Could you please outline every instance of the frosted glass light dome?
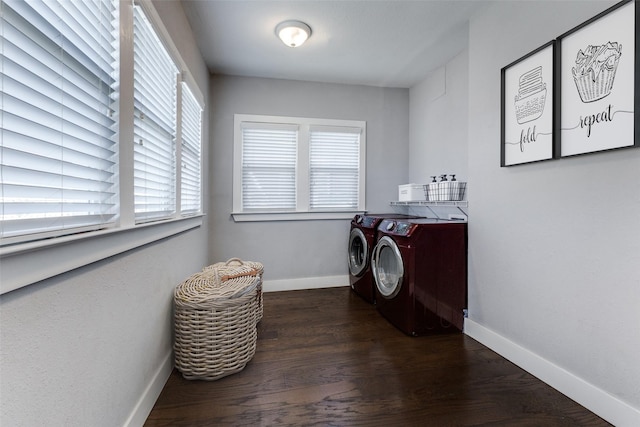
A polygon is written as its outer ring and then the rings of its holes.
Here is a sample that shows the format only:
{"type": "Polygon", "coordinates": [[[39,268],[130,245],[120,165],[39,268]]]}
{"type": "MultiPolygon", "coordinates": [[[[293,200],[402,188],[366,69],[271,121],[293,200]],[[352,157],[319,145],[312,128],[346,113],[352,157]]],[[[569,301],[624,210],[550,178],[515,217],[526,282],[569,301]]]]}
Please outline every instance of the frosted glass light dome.
{"type": "Polygon", "coordinates": [[[311,34],[311,28],[303,22],[292,20],[282,22],[276,26],[276,34],[282,41],[286,45],[290,47],[298,47],[304,43],[308,39],[311,34]]]}

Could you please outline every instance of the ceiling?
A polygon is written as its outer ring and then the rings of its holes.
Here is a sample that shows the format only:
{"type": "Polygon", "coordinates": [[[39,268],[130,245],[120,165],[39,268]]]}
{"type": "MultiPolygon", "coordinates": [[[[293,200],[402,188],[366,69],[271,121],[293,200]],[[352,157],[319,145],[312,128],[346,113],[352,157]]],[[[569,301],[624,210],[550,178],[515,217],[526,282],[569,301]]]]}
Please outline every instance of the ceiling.
{"type": "Polygon", "coordinates": [[[275,1],[271,0],[181,0],[201,52],[211,72],[217,74],[365,85],[371,86],[408,88],[421,81],[431,71],[443,65],[468,46],[468,18],[489,3],[483,0],[322,0],[275,1]],[[275,27],[279,22],[291,19],[303,21],[311,27],[312,35],[305,44],[297,48],[286,47],[275,35],[275,27]]]}

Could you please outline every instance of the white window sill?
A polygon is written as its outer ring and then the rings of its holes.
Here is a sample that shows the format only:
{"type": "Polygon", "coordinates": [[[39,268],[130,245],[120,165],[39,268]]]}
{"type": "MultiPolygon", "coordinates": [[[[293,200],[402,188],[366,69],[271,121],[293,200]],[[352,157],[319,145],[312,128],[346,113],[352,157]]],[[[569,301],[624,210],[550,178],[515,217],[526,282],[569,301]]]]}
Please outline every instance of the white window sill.
{"type": "Polygon", "coordinates": [[[109,229],[18,245],[11,247],[0,248],[0,268],[1,274],[0,295],[95,262],[179,233],[201,226],[203,221],[203,214],[190,217],[138,225],[134,227],[109,229]]]}
{"type": "Polygon", "coordinates": [[[235,212],[231,214],[235,222],[280,221],[313,220],[339,220],[352,219],[354,215],[364,213],[364,211],[343,211],[337,212],[264,212],[260,213],[254,212],[235,212]]]}

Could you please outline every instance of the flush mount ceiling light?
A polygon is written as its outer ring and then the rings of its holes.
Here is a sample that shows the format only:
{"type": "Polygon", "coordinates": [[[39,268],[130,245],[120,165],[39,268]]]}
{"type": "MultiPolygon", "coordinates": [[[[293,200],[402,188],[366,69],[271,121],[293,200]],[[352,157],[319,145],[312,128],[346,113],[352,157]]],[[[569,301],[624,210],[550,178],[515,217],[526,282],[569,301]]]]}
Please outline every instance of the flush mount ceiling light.
{"type": "Polygon", "coordinates": [[[279,23],[276,27],[275,30],[276,35],[281,39],[284,44],[290,47],[297,47],[303,44],[311,34],[311,30],[309,26],[302,22],[294,20],[290,20],[279,23]]]}

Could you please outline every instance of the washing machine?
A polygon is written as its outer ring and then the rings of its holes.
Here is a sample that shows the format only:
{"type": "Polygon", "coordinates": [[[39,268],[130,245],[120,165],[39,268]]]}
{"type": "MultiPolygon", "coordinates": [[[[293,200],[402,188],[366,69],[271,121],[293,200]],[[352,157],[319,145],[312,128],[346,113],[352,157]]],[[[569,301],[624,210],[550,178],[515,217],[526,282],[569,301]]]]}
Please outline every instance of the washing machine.
{"type": "Polygon", "coordinates": [[[375,303],[374,280],[371,273],[370,264],[371,252],[377,242],[378,228],[379,224],[385,219],[393,218],[398,219],[409,219],[417,217],[393,213],[384,213],[382,214],[359,214],[355,215],[351,222],[351,227],[348,244],[348,262],[350,277],[350,285],[352,290],[366,301],[370,303],[375,303]]]}
{"type": "Polygon", "coordinates": [[[378,241],[372,252],[371,269],[375,285],[374,297],[378,311],[392,324],[405,333],[413,336],[454,332],[458,332],[462,330],[467,300],[467,223],[460,221],[448,221],[424,218],[403,220],[389,219],[381,220],[378,230],[378,241]]]}

